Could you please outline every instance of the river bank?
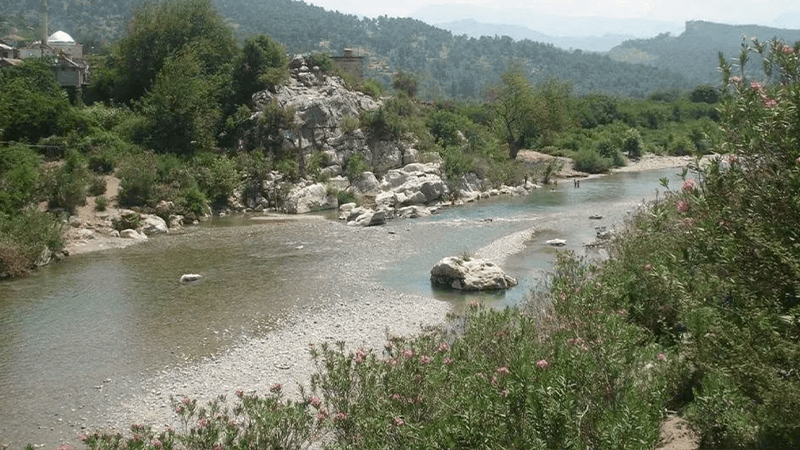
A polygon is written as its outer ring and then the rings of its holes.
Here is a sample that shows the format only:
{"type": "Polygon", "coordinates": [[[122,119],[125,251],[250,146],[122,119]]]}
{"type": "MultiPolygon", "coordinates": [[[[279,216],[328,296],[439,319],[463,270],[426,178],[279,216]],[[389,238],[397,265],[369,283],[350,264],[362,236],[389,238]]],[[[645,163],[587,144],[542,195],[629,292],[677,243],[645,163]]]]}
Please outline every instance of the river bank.
{"type": "MultiPolygon", "coordinates": [[[[610,225],[644,198],[633,191],[619,190],[608,176],[574,190],[572,186],[538,190],[533,197],[485,200],[448,210],[426,220],[395,219],[380,227],[351,227],[313,215],[287,216],[237,216],[221,220],[229,225],[188,227],[182,233],[156,236],[132,249],[82,253],[56,266],[82,266],[94,273],[94,259],[111,272],[90,276],[89,283],[114,289],[97,295],[96,302],[118,302],[123,313],[134,316],[119,322],[118,349],[107,349],[105,333],[75,334],[76,339],[109,355],[87,366],[80,364],[74,370],[95,374],[80,381],[67,399],[53,401],[57,415],[42,415],[33,407],[19,411],[17,416],[36,421],[41,431],[27,441],[51,446],[53,442],[76,444],[74,437],[86,430],[127,430],[132,423],[146,422],[158,428],[177,422],[169,403],[170,394],[208,400],[222,394],[230,398],[237,389],[265,392],[273,383],[282,383],[288,392],[296,392],[297,383],[305,383],[313,369],[307,352],[308,344],[344,340],[350,348],[366,347],[381,353],[387,330],[394,334],[415,334],[424,326],[441,324],[452,307],[465,302],[457,297],[406,289],[403,279],[423,284],[434,260],[466,250],[512,268],[512,275],[525,274],[531,249],[564,232],[566,222],[590,228],[598,223],[587,219],[585,205],[553,216],[535,205],[556,205],[571,198],[609,206],[600,208],[610,225]],[[199,284],[179,285],[180,273],[202,273],[199,284]],[[262,322],[269,317],[261,332],[250,332],[238,322],[262,322]],[[156,298],[139,295],[140,288],[155,292],[156,298]],[[269,304],[289,306],[279,311],[269,304]],[[242,247],[231,254],[231,244],[242,247]],[[398,281],[387,283],[386,274],[398,281]]],[[[75,309],[90,304],[85,284],[77,279],[74,294],[54,281],[59,298],[74,299],[75,309]]],[[[651,192],[658,179],[648,181],[638,192],[651,192]]],[[[592,234],[584,238],[571,239],[578,250],[592,234]]],[[[54,267],[40,275],[47,278],[52,270],[70,272],[67,267],[54,267]]],[[[59,302],[49,301],[41,306],[54,306],[59,302]]],[[[552,249],[543,248],[545,260],[552,249]]],[[[16,419],[8,416],[13,431],[16,419]]]]}
{"type": "MultiPolygon", "coordinates": [[[[385,287],[379,280],[379,273],[399,257],[407,258],[431,244],[426,241],[426,233],[415,229],[413,220],[395,220],[382,227],[347,227],[337,223],[313,220],[313,215],[295,223],[305,232],[335,238],[341,251],[330,264],[348,269],[339,273],[335,282],[328,280],[319,285],[319,302],[294,309],[281,319],[276,329],[263,336],[247,338],[221,353],[187,365],[166,369],[144,382],[138,391],[123,400],[120,407],[96,426],[114,430],[126,430],[129,424],[142,422],[161,426],[168,424],[175,425],[178,418],[170,404],[169,396],[197,398],[202,402],[224,395],[231,399],[236,390],[266,392],[274,383],[281,383],[289,395],[296,395],[300,386],[306,386],[315,369],[308,354],[309,346],[344,341],[349,349],[365,348],[380,353],[388,335],[412,335],[427,327],[443,324],[453,304],[385,287]]],[[[526,244],[536,235],[537,226],[529,226],[495,240],[475,250],[476,256],[490,259],[501,265],[510,257],[525,250],[526,244]]],[[[692,159],[655,157],[641,160],[629,166],[640,171],[677,167],[690,163],[692,159]]]]}

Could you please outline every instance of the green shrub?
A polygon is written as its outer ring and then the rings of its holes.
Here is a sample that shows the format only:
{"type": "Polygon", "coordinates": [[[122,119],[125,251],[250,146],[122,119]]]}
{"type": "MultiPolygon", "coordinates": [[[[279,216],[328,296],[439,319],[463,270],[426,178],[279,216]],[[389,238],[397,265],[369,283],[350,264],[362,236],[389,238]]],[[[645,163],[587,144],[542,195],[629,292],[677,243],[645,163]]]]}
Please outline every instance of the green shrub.
{"type": "Polygon", "coordinates": [[[370,96],[375,99],[379,99],[383,94],[383,88],[380,84],[375,81],[371,79],[366,79],[361,82],[358,87],[358,90],[370,96]]]}
{"type": "Polygon", "coordinates": [[[326,53],[314,53],[307,57],[312,67],[316,66],[324,73],[328,73],[334,71],[335,65],[333,59],[326,53]]]}
{"type": "Polygon", "coordinates": [[[360,204],[360,199],[354,194],[345,190],[339,190],[337,193],[338,204],[341,205],[348,203],[353,203],[360,204]]]}
{"type": "Polygon", "coordinates": [[[622,152],[626,154],[629,158],[636,159],[640,158],[642,156],[644,148],[644,143],[638,130],[631,128],[626,133],[622,143],[622,152]]]}
{"type": "Polygon", "coordinates": [[[118,195],[118,202],[120,206],[154,206],[159,199],[160,186],[159,177],[156,164],[156,159],[152,153],[144,153],[134,157],[130,157],[122,164],[117,174],[120,180],[120,187],[118,195]]]}
{"type": "Polygon", "coordinates": [[[575,170],[590,173],[603,173],[608,171],[612,167],[613,163],[611,159],[602,157],[598,152],[593,149],[587,148],[578,151],[573,157],[574,166],[575,170]]]}
{"type": "Polygon", "coordinates": [[[116,158],[109,153],[111,152],[96,152],[88,155],[88,165],[89,169],[96,173],[103,174],[109,174],[113,172],[117,163],[116,158]]]}
{"type": "Polygon", "coordinates": [[[343,117],[340,126],[342,132],[346,134],[351,133],[359,128],[360,124],[358,118],[348,115],[343,117]]]}
{"type": "Polygon", "coordinates": [[[27,208],[21,212],[11,217],[0,214],[0,274],[13,277],[23,275],[35,266],[40,257],[45,250],[56,252],[62,249],[61,234],[62,224],[58,218],[48,213],[38,211],[34,208],[27,208]]]}
{"type": "Polygon", "coordinates": [[[348,179],[352,182],[359,176],[364,172],[369,171],[371,169],[367,163],[365,158],[363,154],[359,153],[353,153],[348,160],[345,168],[348,179]]]}
{"type": "Polygon", "coordinates": [[[77,207],[85,205],[87,192],[87,185],[89,182],[89,172],[83,159],[75,150],[68,151],[63,165],[50,173],[46,181],[48,194],[48,206],[51,208],[61,208],[72,214],[77,207]]]}
{"type": "Polygon", "coordinates": [[[101,176],[92,176],[90,184],[88,190],[89,195],[94,196],[99,196],[105,193],[107,188],[107,184],[105,178],[101,176]]]}
{"type": "Polygon", "coordinates": [[[9,146],[0,144],[0,214],[4,213],[13,215],[36,199],[36,188],[39,181],[39,158],[35,151],[27,146],[21,144],[9,146]]]}
{"type": "Polygon", "coordinates": [[[179,199],[179,204],[182,211],[188,215],[192,215],[196,218],[201,217],[207,213],[209,208],[207,199],[204,193],[196,187],[191,187],[181,192],[179,199]]]}
{"type": "Polygon", "coordinates": [[[672,142],[669,146],[669,154],[677,156],[684,156],[691,155],[695,153],[695,148],[694,144],[689,137],[681,135],[672,141],[672,142]]]}
{"type": "Polygon", "coordinates": [[[108,199],[103,195],[101,195],[95,198],[95,210],[98,211],[105,211],[107,207],[108,203],[108,199]]]}
{"type": "Polygon", "coordinates": [[[194,177],[197,182],[199,188],[204,191],[211,202],[216,205],[223,205],[227,204],[228,199],[239,186],[241,181],[241,177],[235,160],[224,155],[217,155],[209,153],[202,153],[196,159],[193,169],[194,177]]]}

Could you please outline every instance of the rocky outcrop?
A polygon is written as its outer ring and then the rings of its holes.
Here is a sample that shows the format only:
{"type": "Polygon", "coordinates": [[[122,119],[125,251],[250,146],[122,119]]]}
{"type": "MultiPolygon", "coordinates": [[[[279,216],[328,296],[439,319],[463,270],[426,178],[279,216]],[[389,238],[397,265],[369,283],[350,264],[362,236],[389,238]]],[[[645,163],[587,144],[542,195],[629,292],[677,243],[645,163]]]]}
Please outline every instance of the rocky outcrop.
{"type": "Polygon", "coordinates": [[[259,120],[269,104],[274,104],[283,110],[294,110],[294,125],[285,131],[280,146],[283,152],[290,152],[308,157],[317,152],[322,152],[327,156],[323,170],[338,176],[354,154],[360,154],[368,165],[378,172],[400,167],[406,163],[416,161],[417,151],[406,143],[396,139],[385,140],[375,136],[369,136],[360,129],[352,129],[352,123],[357,121],[362,112],[376,110],[381,106],[381,102],[363,93],[347,89],[341,78],[323,73],[317,68],[309,65],[305,58],[299,55],[294,57],[290,64],[292,76],[287,84],[277,87],[274,92],[267,90],[255,94],[253,100],[256,111],[251,118],[253,127],[240,142],[239,146],[244,149],[258,147],[272,138],[265,137],[262,133],[273,131],[260,129],[259,120]]]}
{"type": "Polygon", "coordinates": [[[516,279],[505,274],[503,270],[493,263],[482,259],[459,257],[446,257],[437,263],[431,270],[431,280],[433,284],[448,286],[454,289],[469,291],[506,289],[519,284],[516,279]]]}
{"type": "Polygon", "coordinates": [[[534,187],[532,183],[517,187],[503,186],[496,190],[487,191],[484,181],[472,173],[455,180],[447,180],[440,168],[441,159],[426,153],[427,164],[418,163],[419,153],[411,142],[358,128],[361,114],[381,108],[381,102],[363,93],[347,89],[340,78],[324,73],[303,56],[295,56],[290,63],[291,78],[287,84],[253,95],[254,112],[250,119],[252,125],[238,143],[240,150],[263,148],[297,158],[300,164],[299,173],[309,172],[298,183],[274,171],[261,181],[260,189],[250,187],[242,190],[242,202],[228,201],[245,209],[263,211],[272,208],[292,213],[301,213],[337,207],[330,195],[323,195],[317,181],[324,181],[327,193],[343,190],[362,198],[376,211],[383,211],[385,218],[425,216],[439,205],[474,200],[500,194],[525,195],[534,187]],[[274,126],[281,121],[263,120],[265,114],[274,114],[277,108],[281,111],[293,111],[292,122],[276,133],[274,126]],[[354,167],[351,163],[356,155],[369,169],[353,179],[347,172],[354,167]],[[414,210],[403,209],[410,206],[420,206],[414,210]],[[345,178],[346,173],[352,180],[345,178]]]}
{"type": "Polygon", "coordinates": [[[405,166],[401,169],[389,170],[384,177],[381,183],[382,193],[376,196],[376,204],[396,208],[412,205],[429,204],[440,200],[450,192],[442,177],[438,164],[425,164],[413,163],[405,166]]]}
{"type": "Polygon", "coordinates": [[[335,209],[339,206],[337,198],[323,183],[317,183],[310,186],[294,189],[289,195],[284,204],[286,212],[294,214],[301,214],[316,211],[331,209],[335,209]]]}

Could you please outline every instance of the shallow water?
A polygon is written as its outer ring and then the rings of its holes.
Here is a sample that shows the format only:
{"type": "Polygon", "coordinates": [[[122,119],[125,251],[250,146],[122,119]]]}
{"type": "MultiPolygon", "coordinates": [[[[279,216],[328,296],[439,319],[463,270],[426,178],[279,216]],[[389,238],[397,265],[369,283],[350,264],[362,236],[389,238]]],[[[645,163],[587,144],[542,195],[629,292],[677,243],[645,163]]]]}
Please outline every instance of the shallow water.
{"type": "Polygon", "coordinates": [[[498,306],[519,303],[549,269],[556,251],[543,243],[550,238],[565,238],[568,249],[583,253],[583,245],[594,240],[595,227],[617,224],[643,199],[653,199],[661,176],[673,176],[678,170],[616,174],[582,182],[579,189],[564,181],[553,191],[545,187],[526,197],[492,199],[445,210],[427,219],[391,221],[379,232],[356,233],[331,220],[263,222],[238,218],[218,220],[180,235],[160,236],[136,247],[72,256],[64,262],[45,267],[28,278],[0,282],[0,442],[21,448],[28,442],[54,448],[59,441],[75,444],[82,427],[140,385],[141,380],[162,369],[214,354],[245,336],[268,332],[290,308],[318,302],[323,292],[356,269],[340,262],[342,253],[358,258],[353,248],[364,239],[374,239],[378,245],[392,245],[385,233],[409,233],[417,241],[412,251],[401,250],[372,271],[386,287],[463,304],[465,296],[431,287],[428,270],[442,257],[475,251],[504,236],[534,227],[536,231],[523,250],[502,263],[506,272],[522,280],[519,286],[506,292],[481,296],[488,303],[498,306]],[[201,281],[189,284],[177,283],[182,273],[203,273],[201,281]],[[592,212],[604,215],[602,220],[587,219],[592,212]]]}

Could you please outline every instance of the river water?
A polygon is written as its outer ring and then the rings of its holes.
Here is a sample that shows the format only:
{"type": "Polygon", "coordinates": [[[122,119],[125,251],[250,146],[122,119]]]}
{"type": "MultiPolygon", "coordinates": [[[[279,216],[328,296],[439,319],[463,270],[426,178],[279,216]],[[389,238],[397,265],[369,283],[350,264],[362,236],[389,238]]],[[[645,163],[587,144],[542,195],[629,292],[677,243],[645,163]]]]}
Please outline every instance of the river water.
{"type": "Polygon", "coordinates": [[[540,283],[552,263],[556,250],[544,243],[551,238],[567,239],[566,249],[584,253],[584,245],[594,241],[595,227],[619,225],[638,204],[655,197],[661,176],[675,177],[675,170],[618,174],[582,181],[580,189],[564,181],[556,189],[542,188],[525,197],[495,198],[441,211],[430,218],[389,221],[383,234],[356,232],[325,215],[309,220],[262,221],[239,217],[216,220],[178,235],[161,236],[132,247],[73,256],[22,279],[0,282],[0,443],[11,443],[14,450],[30,443],[53,449],[63,442],[76,443],[75,438],[95,418],[108,413],[123,396],[140,388],[144,380],[166,367],[178,367],[219,352],[243,338],[271,332],[290,309],[318,302],[322,291],[341,289],[341,280],[370,276],[388,288],[453,302],[456,307],[463,304],[466,296],[431,287],[428,271],[441,257],[476,252],[500,238],[535,228],[522,250],[501,262],[506,272],[520,279],[520,285],[502,294],[474,294],[483,301],[498,307],[518,303],[540,283]],[[404,233],[414,238],[401,246],[367,270],[357,264],[359,255],[374,245],[385,246],[386,234],[404,233]],[[200,283],[182,284],[176,282],[182,273],[203,273],[200,283]],[[602,220],[589,220],[591,214],[602,214],[602,220]]]}

